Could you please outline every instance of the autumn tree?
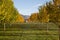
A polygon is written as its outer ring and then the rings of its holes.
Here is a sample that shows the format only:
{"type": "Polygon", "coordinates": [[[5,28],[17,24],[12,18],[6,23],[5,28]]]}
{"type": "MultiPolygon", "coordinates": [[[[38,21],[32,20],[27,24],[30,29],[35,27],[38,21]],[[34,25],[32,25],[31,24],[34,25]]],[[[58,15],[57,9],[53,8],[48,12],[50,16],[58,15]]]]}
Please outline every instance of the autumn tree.
{"type": "Polygon", "coordinates": [[[19,14],[16,8],[15,8],[13,3],[12,0],[0,0],[0,23],[14,23],[16,18],[17,18],[17,14],[19,14]]]}
{"type": "Polygon", "coordinates": [[[29,19],[31,22],[38,22],[38,13],[32,13],[29,19]]]}
{"type": "Polygon", "coordinates": [[[50,2],[46,5],[49,16],[50,14],[49,20],[50,18],[50,22],[55,22],[53,23],[58,22],[60,22],[60,8],[59,4],[60,4],[58,0],[53,0],[53,4],[50,2]],[[57,2],[58,2],[58,3],[57,4],[57,2]]]}
{"type": "Polygon", "coordinates": [[[60,5],[60,0],[53,0],[54,5],[56,6],[60,5]]]}
{"type": "Polygon", "coordinates": [[[16,23],[24,23],[24,19],[22,15],[21,14],[17,14],[16,23]]]}
{"type": "Polygon", "coordinates": [[[41,6],[39,9],[39,19],[41,23],[49,22],[49,17],[48,13],[46,9],[47,7],[44,5],[45,6],[41,6]]]}
{"type": "Polygon", "coordinates": [[[43,6],[39,8],[39,10],[40,18],[41,22],[60,22],[60,8],[59,4],[60,4],[58,0],[54,0],[52,4],[52,2],[47,2],[46,5],[43,6]]]}

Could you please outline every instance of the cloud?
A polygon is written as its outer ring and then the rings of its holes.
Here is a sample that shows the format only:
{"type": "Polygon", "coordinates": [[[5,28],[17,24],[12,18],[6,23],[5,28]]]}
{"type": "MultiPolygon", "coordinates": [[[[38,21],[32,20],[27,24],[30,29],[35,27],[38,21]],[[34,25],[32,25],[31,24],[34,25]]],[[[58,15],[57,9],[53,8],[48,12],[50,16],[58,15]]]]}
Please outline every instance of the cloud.
{"type": "Polygon", "coordinates": [[[34,6],[32,6],[33,8],[37,7],[42,6],[42,4],[38,4],[34,6]]]}

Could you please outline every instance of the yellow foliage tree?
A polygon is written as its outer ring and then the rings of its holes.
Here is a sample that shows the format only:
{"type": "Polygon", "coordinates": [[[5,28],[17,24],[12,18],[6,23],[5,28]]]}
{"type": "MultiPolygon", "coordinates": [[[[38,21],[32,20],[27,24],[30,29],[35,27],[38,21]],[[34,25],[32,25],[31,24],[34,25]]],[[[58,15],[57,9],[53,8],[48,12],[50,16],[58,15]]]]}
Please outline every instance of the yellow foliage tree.
{"type": "Polygon", "coordinates": [[[38,13],[35,13],[31,14],[29,21],[30,20],[32,22],[38,22],[38,13]]]}
{"type": "Polygon", "coordinates": [[[19,23],[24,23],[24,20],[23,16],[19,15],[17,15],[17,17],[16,22],[19,23]]]}

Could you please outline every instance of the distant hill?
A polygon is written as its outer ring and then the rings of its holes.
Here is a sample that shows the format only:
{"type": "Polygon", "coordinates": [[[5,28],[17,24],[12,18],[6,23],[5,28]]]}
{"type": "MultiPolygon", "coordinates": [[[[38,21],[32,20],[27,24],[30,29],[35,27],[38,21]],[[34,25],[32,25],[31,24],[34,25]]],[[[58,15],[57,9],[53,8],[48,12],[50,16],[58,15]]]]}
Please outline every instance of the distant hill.
{"type": "Polygon", "coordinates": [[[27,15],[21,15],[25,18],[23,19],[27,19],[31,16],[27,15]]]}

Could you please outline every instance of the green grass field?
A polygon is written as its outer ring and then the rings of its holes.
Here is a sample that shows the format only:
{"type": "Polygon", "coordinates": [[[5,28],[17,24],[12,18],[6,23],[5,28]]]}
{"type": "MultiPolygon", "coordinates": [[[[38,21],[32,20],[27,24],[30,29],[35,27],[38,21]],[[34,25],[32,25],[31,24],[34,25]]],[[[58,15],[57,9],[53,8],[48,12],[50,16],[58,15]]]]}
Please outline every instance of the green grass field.
{"type": "Polygon", "coordinates": [[[59,30],[58,26],[52,23],[48,23],[47,25],[47,23],[43,24],[39,24],[29,23],[30,24],[26,23],[24,24],[5,24],[5,31],[4,28],[1,24],[0,27],[0,40],[59,40],[59,36],[58,33],[59,35],[59,30]],[[1,28],[1,26],[2,26],[2,27],[1,28]]]}

